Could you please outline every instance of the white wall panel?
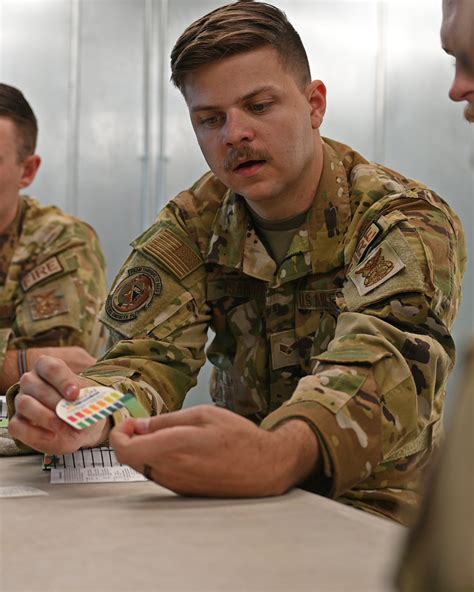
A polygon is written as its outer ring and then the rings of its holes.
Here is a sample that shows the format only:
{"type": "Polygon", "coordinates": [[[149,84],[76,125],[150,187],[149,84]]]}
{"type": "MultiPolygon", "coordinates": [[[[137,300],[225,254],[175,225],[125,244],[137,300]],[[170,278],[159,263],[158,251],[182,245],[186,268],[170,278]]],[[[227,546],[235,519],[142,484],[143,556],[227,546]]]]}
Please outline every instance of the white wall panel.
{"type": "Polygon", "coordinates": [[[70,2],[54,0],[3,0],[0,6],[0,81],[19,87],[31,103],[39,122],[39,133],[38,152],[44,156],[43,163],[35,183],[26,191],[30,194],[38,196],[44,203],[53,203],[65,208],[67,199],[68,163],[67,158],[69,94],[68,77],[70,63],[71,11],[70,2]]]}
{"type": "Polygon", "coordinates": [[[78,215],[90,221],[99,233],[107,253],[110,271],[113,275],[130,250],[128,243],[141,232],[142,182],[144,151],[143,147],[144,63],[143,57],[144,39],[144,3],[139,0],[86,0],[81,6],[79,54],[79,93],[77,197],[78,215]]]}
{"type": "Polygon", "coordinates": [[[307,51],[313,79],[320,79],[326,84],[328,92],[327,112],[321,131],[323,135],[351,145],[368,158],[375,158],[376,106],[376,73],[378,42],[377,17],[377,3],[352,1],[314,2],[292,0],[284,2],[274,2],[285,11],[290,21],[299,33],[307,51]]]}
{"type": "MultiPolygon", "coordinates": [[[[165,144],[165,152],[164,156],[166,164],[165,170],[166,180],[164,185],[165,193],[163,197],[163,203],[183,189],[187,187],[207,171],[208,167],[200,151],[192,129],[187,109],[183,98],[178,90],[169,82],[165,89],[166,113],[165,144]]],[[[168,3],[168,19],[166,49],[166,79],[170,77],[169,57],[172,47],[187,25],[204,14],[225,3],[221,2],[184,0],[173,0],[168,3]]]]}

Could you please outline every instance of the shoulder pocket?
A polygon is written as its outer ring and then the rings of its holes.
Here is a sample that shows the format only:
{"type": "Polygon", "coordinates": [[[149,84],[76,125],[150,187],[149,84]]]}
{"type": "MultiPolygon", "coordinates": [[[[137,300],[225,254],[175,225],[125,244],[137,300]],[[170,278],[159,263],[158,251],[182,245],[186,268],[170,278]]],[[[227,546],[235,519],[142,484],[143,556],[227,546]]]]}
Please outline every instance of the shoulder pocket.
{"type": "Polygon", "coordinates": [[[360,310],[368,305],[385,299],[400,293],[424,293],[428,287],[417,256],[399,228],[393,228],[383,241],[376,247],[355,267],[348,274],[346,282],[342,290],[347,307],[350,312],[360,310]]]}
{"type": "MultiPolygon", "coordinates": [[[[179,314],[185,317],[193,314],[187,307],[193,298],[192,294],[173,276],[161,269],[142,253],[135,251],[117,278],[112,289],[100,314],[101,321],[115,332],[125,338],[137,338],[144,337],[152,332],[161,337],[168,329],[166,324],[176,322],[174,315],[179,314]],[[160,329],[162,323],[164,328],[160,329]]],[[[194,284],[199,281],[199,277],[193,277],[194,284]]]]}

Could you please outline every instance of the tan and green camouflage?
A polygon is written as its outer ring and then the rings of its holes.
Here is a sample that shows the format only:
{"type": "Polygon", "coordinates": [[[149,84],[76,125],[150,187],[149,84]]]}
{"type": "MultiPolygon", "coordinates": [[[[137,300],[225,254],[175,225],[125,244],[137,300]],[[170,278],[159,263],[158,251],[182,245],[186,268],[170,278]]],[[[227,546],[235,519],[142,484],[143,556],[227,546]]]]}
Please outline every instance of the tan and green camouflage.
{"type": "Polygon", "coordinates": [[[454,363],[454,345],[449,332],[458,307],[466,253],[460,221],[445,202],[425,186],[368,161],[348,147],[326,139],[324,146],[324,168],[314,202],[279,268],[267,252],[253,226],[244,199],[230,191],[210,173],[168,203],[153,226],[133,243],[133,251],[118,275],[101,316],[111,331],[112,344],[103,359],[85,373],[99,383],[132,392],[154,413],[178,409],[204,361],[208,327],[215,333],[206,353],[215,368],[210,391],[215,402],[270,429],[294,417],[306,420],[318,436],[324,458],[324,475],[315,475],[303,486],[357,507],[402,521],[418,501],[417,481],[440,437],[445,384],[454,363]]]}
{"type": "Polygon", "coordinates": [[[37,201],[29,197],[22,197],[18,214],[3,244],[2,252],[8,255],[0,261],[3,272],[0,284],[0,369],[7,350],[33,347],[80,346],[93,355],[98,355],[103,352],[104,330],[96,318],[107,293],[104,255],[97,236],[88,224],[72,216],[64,214],[58,207],[40,205],[37,201]]]}
{"type": "Polygon", "coordinates": [[[424,484],[424,496],[415,525],[409,532],[402,550],[398,572],[396,589],[402,592],[470,592],[474,589],[474,474],[473,470],[474,440],[472,429],[474,418],[474,338],[472,336],[470,346],[465,353],[459,381],[445,440],[435,464],[431,466],[424,484]]]}

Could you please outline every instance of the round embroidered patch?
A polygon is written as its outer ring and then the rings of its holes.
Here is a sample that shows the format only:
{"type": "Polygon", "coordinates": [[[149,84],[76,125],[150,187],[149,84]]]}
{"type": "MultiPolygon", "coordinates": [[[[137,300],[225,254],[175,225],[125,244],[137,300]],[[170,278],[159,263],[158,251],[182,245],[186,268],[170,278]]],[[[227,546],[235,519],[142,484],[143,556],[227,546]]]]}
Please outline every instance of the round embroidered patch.
{"type": "Polygon", "coordinates": [[[135,319],[139,311],[147,308],[150,304],[153,298],[161,293],[162,289],[162,282],[159,273],[150,267],[139,266],[132,268],[127,271],[128,277],[124,278],[116,287],[111,295],[108,296],[106,303],[106,312],[112,318],[119,321],[129,321],[135,319]]]}

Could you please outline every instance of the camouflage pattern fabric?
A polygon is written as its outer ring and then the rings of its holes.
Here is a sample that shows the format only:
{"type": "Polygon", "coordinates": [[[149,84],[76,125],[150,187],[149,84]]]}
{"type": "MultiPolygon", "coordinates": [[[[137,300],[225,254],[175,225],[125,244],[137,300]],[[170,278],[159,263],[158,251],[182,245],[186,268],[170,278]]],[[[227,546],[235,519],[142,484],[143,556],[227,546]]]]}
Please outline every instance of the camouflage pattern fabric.
{"type": "Polygon", "coordinates": [[[104,329],[96,319],[107,293],[104,256],[96,234],[88,224],[63,212],[56,207],[42,206],[32,198],[22,196],[18,218],[14,224],[18,230],[12,244],[11,235],[5,244],[10,244],[8,261],[2,259],[2,266],[5,270],[3,283],[0,287],[0,369],[7,350],[34,347],[69,346],[80,346],[95,356],[103,352],[104,340],[104,329]]]}
{"type": "Polygon", "coordinates": [[[190,190],[182,192],[165,207],[154,225],[133,243],[133,251],[117,277],[101,316],[113,335],[107,355],[84,374],[103,384],[134,393],[153,414],[178,409],[204,361],[208,326],[216,333],[205,354],[215,367],[210,391],[215,402],[272,430],[293,417],[307,421],[319,439],[324,459],[324,475],[316,475],[303,486],[357,507],[405,522],[409,511],[418,501],[417,481],[439,440],[445,384],[454,362],[454,345],[449,331],[458,308],[466,251],[460,222],[444,201],[423,185],[368,161],[347,146],[325,139],[323,172],[315,199],[304,224],[296,232],[285,259],[277,266],[257,235],[243,197],[234,194],[208,172],[190,190]]]}
{"type": "Polygon", "coordinates": [[[474,588],[474,474],[473,470],[474,442],[472,427],[474,420],[474,339],[466,353],[462,376],[458,387],[445,441],[439,455],[424,484],[424,497],[415,526],[410,530],[402,554],[397,577],[397,590],[404,592],[471,592],[474,588]]]}

